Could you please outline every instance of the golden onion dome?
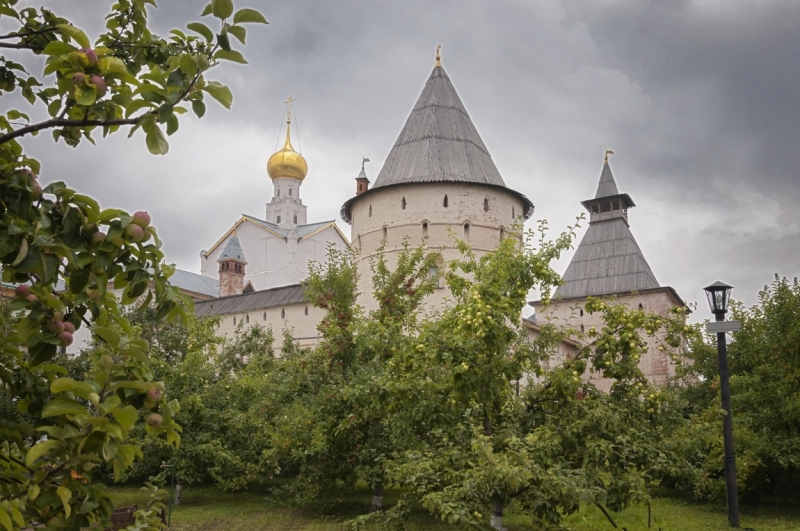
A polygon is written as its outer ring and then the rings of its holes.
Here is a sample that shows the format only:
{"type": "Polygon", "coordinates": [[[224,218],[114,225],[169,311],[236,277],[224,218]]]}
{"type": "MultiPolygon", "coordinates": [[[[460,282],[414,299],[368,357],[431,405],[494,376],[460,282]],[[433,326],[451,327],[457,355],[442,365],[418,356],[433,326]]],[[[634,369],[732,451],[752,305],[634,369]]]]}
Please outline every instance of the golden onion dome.
{"type": "Polygon", "coordinates": [[[269,159],[267,165],[267,171],[271,179],[282,178],[293,178],[301,181],[306,177],[308,169],[306,161],[303,156],[293,150],[290,140],[290,126],[291,120],[287,120],[287,130],[286,141],[284,147],[272,155],[269,159]]]}

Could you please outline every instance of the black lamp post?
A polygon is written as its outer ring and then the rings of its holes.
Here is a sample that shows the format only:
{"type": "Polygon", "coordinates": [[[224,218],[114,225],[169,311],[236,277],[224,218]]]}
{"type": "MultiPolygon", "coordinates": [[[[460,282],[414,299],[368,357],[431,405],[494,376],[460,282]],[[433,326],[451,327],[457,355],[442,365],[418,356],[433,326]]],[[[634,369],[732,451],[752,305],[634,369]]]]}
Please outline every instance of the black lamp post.
{"type": "MultiPolygon", "coordinates": [[[[719,325],[713,328],[717,333],[717,337],[721,395],[722,407],[725,412],[723,420],[724,455],[728,513],[728,519],[730,527],[739,527],[739,513],[735,457],[730,397],[729,374],[727,358],[726,330],[720,330],[719,325]]],[[[723,322],[728,309],[732,287],[721,282],[716,282],[705,289],[711,310],[717,322],[723,322]]]]}

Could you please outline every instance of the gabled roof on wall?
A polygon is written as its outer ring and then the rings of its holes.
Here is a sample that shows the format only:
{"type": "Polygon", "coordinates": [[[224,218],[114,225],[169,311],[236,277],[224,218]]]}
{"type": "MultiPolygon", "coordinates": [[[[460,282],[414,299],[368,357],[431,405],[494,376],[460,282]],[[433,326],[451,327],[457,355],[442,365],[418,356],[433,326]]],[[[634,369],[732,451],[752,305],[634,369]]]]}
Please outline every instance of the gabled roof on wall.
{"type": "MultiPolygon", "coordinates": [[[[270,233],[279,238],[286,240],[289,231],[276,225],[243,213],[241,218],[206,252],[207,255],[214,251],[221,244],[244,223],[248,222],[270,233]]],[[[336,224],[335,220],[327,221],[303,225],[298,225],[295,229],[298,235],[298,240],[310,237],[331,226],[335,229],[348,247],[350,246],[349,240],[341,231],[336,224]]]]}
{"type": "Polygon", "coordinates": [[[287,286],[252,292],[233,295],[206,301],[195,302],[195,314],[200,317],[241,313],[275,307],[308,302],[301,283],[287,286]]]}
{"type": "Polygon", "coordinates": [[[218,297],[219,293],[219,285],[218,278],[213,278],[186,271],[177,268],[174,273],[169,279],[170,284],[182,290],[209,296],[214,297],[218,297]]]}

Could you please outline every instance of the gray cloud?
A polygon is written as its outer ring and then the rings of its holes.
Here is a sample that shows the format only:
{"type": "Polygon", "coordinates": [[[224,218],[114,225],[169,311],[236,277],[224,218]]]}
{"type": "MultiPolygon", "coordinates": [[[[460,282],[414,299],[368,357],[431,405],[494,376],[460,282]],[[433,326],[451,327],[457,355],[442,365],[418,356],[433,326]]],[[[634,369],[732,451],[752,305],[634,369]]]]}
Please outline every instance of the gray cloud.
{"type": "MultiPolygon", "coordinates": [[[[139,134],[130,142],[121,135],[72,150],[62,145],[53,149],[46,136],[25,141],[26,148],[44,161],[43,179],[66,179],[71,185],[99,197],[105,205],[150,210],[164,239],[169,258],[183,268],[198,271],[198,251],[213,244],[242,212],[261,215],[271,190],[264,166],[276,143],[285,97],[296,97],[301,145],[311,170],[302,190],[311,220],[338,219],[338,208],[352,193],[362,154],[372,159],[367,172],[375,177],[433,66],[434,47],[443,43],[443,63],[508,185],[530,196],[537,206],[535,219],[546,218],[557,233],[582,211],[579,201],[593,196],[606,147],[617,151],[611,162],[620,189],[631,194],[638,206],[631,214],[632,229],[661,284],[674,286],[686,300],[702,302],[701,287],[719,278],[737,286],[736,294],[749,303],[773,274],[800,275],[800,150],[795,149],[800,130],[799,7],[780,1],[751,4],[706,0],[667,2],[565,0],[561,2],[497,1],[316,2],[301,0],[281,3],[249,2],[266,13],[270,27],[250,26],[245,54],[250,66],[226,65],[208,77],[228,82],[236,95],[232,112],[212,104],[205,119],[185,118],[166,157],[150,157],[139,134]]],[[[152,12],[153,25],[161,32],[196,19],[206,0],[171,0],[152,12]]],[[[108,3],[95,0],[70,4],[69,15],[94,32],[108,3]]],[[[46,2],[62,10],[62,2],[46,2]]]]}

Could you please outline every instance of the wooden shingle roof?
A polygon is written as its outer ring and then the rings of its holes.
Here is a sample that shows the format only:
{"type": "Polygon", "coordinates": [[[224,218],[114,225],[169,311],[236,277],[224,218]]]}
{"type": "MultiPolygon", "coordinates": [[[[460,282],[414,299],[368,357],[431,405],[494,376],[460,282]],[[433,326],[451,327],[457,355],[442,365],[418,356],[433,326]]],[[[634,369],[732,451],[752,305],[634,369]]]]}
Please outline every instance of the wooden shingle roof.
{"type": "MultiPolygon", "coordinates": [[[[606,215],[590,214],[591,220],[587,231],[580,243],[563,277],[564,284],[557,289],[554,296],[564,299],[614,294],[658,288],[660,286],[628,226],[627,215],[622,212],[634,204],[630,201],[617,201],[619,212],[610,212],[606,215]]],[[[627,194],[619,194],[610,166],[606,163],[603,168],[595,199],[627,197],[627,194]]],[[[591,199],[584,205],[597,202],[591,199]]]]}

